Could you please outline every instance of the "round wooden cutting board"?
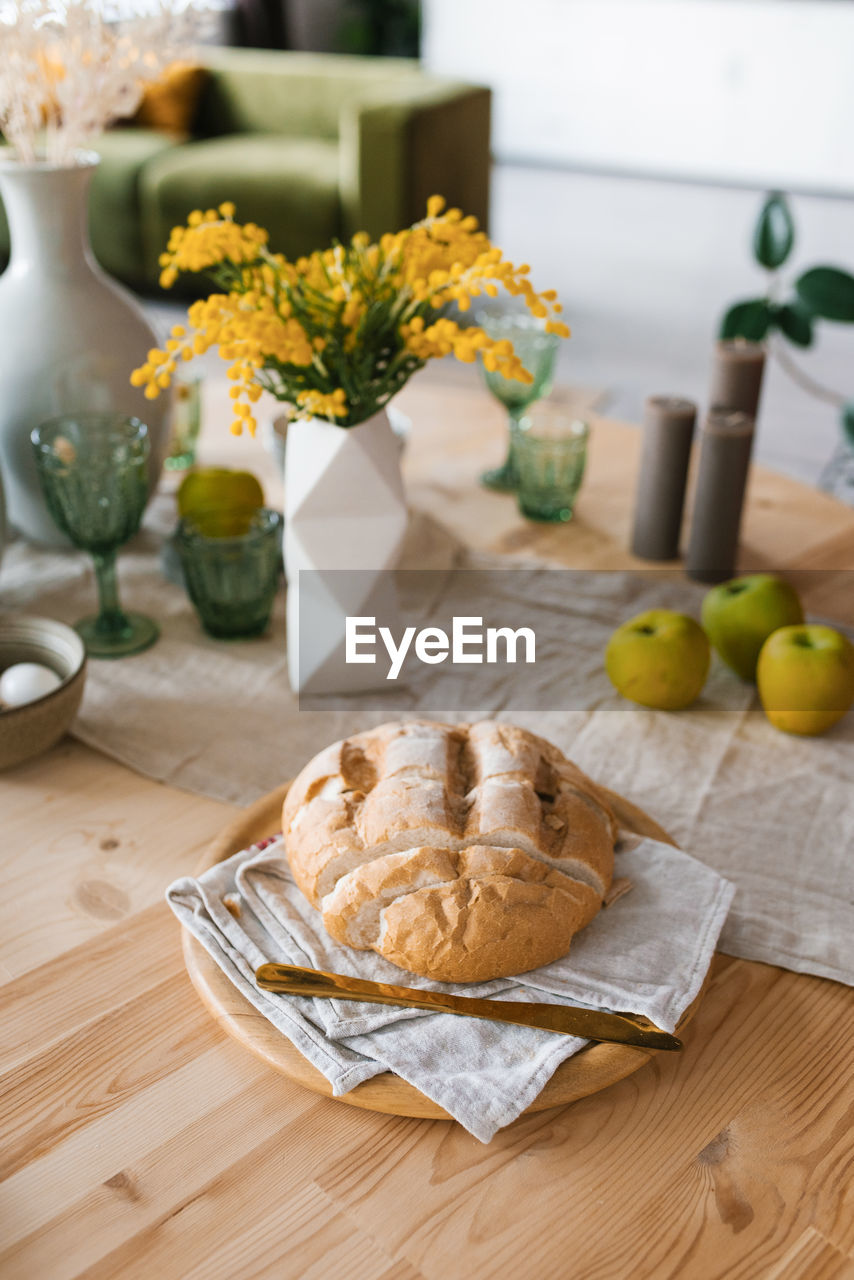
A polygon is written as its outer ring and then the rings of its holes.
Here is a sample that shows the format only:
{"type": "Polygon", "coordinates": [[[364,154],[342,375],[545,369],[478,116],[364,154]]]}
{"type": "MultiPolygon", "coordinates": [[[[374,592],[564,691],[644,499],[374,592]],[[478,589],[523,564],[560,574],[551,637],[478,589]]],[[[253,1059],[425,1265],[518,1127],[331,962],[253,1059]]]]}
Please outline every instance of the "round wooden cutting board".
{"type": "MultiPolygon", "coordinates": [[[[331,1097],[332,1087],[323,1075],[269,1022],[240,993],[199,942],[187,931],[183,930],[183,950],[188,973],[201,998],[220,1026],[257,1056],[304,1087],[331,1097]]],[[[534,1112],[569,1103],[610,1086],[642,1067],[658,1051],[624,1045],[595,1043],[563,1062],[526,1112],[534,1112]]],[[[197,875],[252,844],[281,830],[281,809],[289,784],[285,784],[246,809],[209,847],[196,870],[197,875]]],[[[386,1071],[336,1099],[342,1103],[385,1113],[424,1118],[451,1119],[447,1112],[400,1078],[386,1071]]],[[[639,834],[672,844],[676,843],[655,821],[630,802],[603,787],[622,827],[639,834]]],[[[690,1020],[701,997],[702,991],[680,1020],[680,1029],[690,1020]]]]}

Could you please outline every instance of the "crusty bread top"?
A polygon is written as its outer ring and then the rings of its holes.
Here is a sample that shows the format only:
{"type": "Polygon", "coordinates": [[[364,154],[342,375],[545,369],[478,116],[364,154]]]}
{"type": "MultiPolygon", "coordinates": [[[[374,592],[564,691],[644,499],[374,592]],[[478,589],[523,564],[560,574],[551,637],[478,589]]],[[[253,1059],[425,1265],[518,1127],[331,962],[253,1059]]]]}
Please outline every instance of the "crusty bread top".
{"type": "Polygon", "coordinates": [[[548,742],[518,727],[488,721],[455,726],[415,720],[385,725],[330,746],[309,762],[291,786],[282,813],[286,847],[294,879],[311,902],[322,909],[327,930],[350,946],[372,947],[404,967],[440,980],[471,981],[525,970],[566,952],[571,935],[591,918],[611,883],[616,822],[607,802],[593,782],[548,742]]]}
{"type": "Polygon", "coordinates": [[[476,843],[520,849],[595,887],[604,897],[611,880],[616,824],[608,804],[592,781],[548,743],[525,730],[488,721],[460,727],[419,721],[388,724],[333,745],[314,758],[300,773],[290,789],[283,810],[283,825],[291,867],[302,890],[316,906],[340,877],[370,858],[423,845],[459,850],[476,843]]]}

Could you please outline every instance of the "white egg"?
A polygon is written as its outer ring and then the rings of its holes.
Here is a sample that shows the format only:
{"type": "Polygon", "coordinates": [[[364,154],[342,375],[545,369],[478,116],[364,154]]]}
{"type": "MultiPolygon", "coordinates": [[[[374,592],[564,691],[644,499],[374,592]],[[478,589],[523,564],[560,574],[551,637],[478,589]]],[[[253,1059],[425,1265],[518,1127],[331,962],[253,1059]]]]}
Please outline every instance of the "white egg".
{"type": "Polygon", "coordinates": [[[26,662],[11,665],[0,676],[0,702],[8,708],[17,707],[32,702],[50,692],[61,684],[61,677],[49,667],[36,663],[26,662]]]}

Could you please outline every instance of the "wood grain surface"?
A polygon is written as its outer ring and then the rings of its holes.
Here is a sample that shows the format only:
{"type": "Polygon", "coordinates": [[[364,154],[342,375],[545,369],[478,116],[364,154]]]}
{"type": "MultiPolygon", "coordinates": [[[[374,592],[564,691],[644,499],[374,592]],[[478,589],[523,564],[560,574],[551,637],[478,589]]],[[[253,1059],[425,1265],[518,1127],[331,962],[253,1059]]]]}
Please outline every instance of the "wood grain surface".
{"type": "MultiPolygon", "coordinates": [[[[185,929],[182,944],[186,967],[200,998],[221,1027],[257,1057],[305,1087],[329,1097],[333,1096],[330,1083],[238,990],[200,942],[185,929]]],[[[606,1088],[641,1068],[657,1052],[633,1046],[605,1043],[593,1045],[560,1064],[525,1114],[563,1105],[606,1088]]],[[[286,783],[245,810],[211,843],[195,870],[196,876],[281,829],[282,808],[290,783],[286,783]]],[[[406,1081],[387,1071],[362,1083],[338,1098],[339,1103],[394,1115],[447,1120],[451,1118],[447,1112],[406,1081]]],[[[675,843],[657,822],[626,799],[603,787],[623,828],[643,836],[675,843]]],[[[695,1014],[702,992],[685,1012],[677,1029],[681,1032],[695,1014]]]]}
{"type": "MultiPolygon", "coordinates": [[[[854,1276],[854,997],[849,987],[757,964],[718,958],[680,1055],[661,1054],[628,1078],[571,1105],[523,1117],[484,1147],[452,1122],[389,1116],[342,1105],[301,1088],[248,1053],[209,1017],[183,969],[179,927],[163,902],[164,887],[177,875],[189,873],[238,811],[152,782],[68,739],[42,757],[0,776],[0,980],[0,1277],[4,1280],[153,1280],[463,1280],[498,1277],[660,1280],[840,1280],[854,1276]]],[[[482,394],[417,386],[403,400],[416,425],[407,465],[412,498],[479,546],[549,555],[558,563],[607,567],[634,563],[625,551],[639,436],[633,428],[597,422],[577,523],[545,532],[518,519],[512,500],[476,490],[473,477],[502,453],[501,416],[482,394]]],[[[751,482],[743,563],[802,571],[809,607],[840,618],[853,616],[854,512],[789,481],[758,470],[751,482]]],[[[238,441],[235,454],[209,413],[206,456],[262,471],[256,445],[238,441]]]]}

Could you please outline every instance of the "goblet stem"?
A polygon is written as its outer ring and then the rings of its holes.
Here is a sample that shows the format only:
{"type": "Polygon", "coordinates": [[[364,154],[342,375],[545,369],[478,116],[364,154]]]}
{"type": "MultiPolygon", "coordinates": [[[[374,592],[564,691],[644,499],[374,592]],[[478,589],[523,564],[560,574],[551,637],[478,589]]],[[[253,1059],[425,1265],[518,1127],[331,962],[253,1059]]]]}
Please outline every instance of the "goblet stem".
{"type": "Polygon", "coordinates": [[[519,422],[525,410],[508,410],[508,418],[509,438],[507,455],[500,467],[484,472],[481,476],[481,483],[487,488],[500,492],[513,492],[518,489],[519,479],[514,450],[516,434],[519,429],[519,422]]]}
{"type": "Polygon", "coordinates": [[[128,632],[130,625],[129,620],[120,607],[116,574],[116,550],[112,549],[102,553],[93,553],[93,557],[99,598],[99,612],[94,628],[97,635],[107,638],[128,632]]]}

